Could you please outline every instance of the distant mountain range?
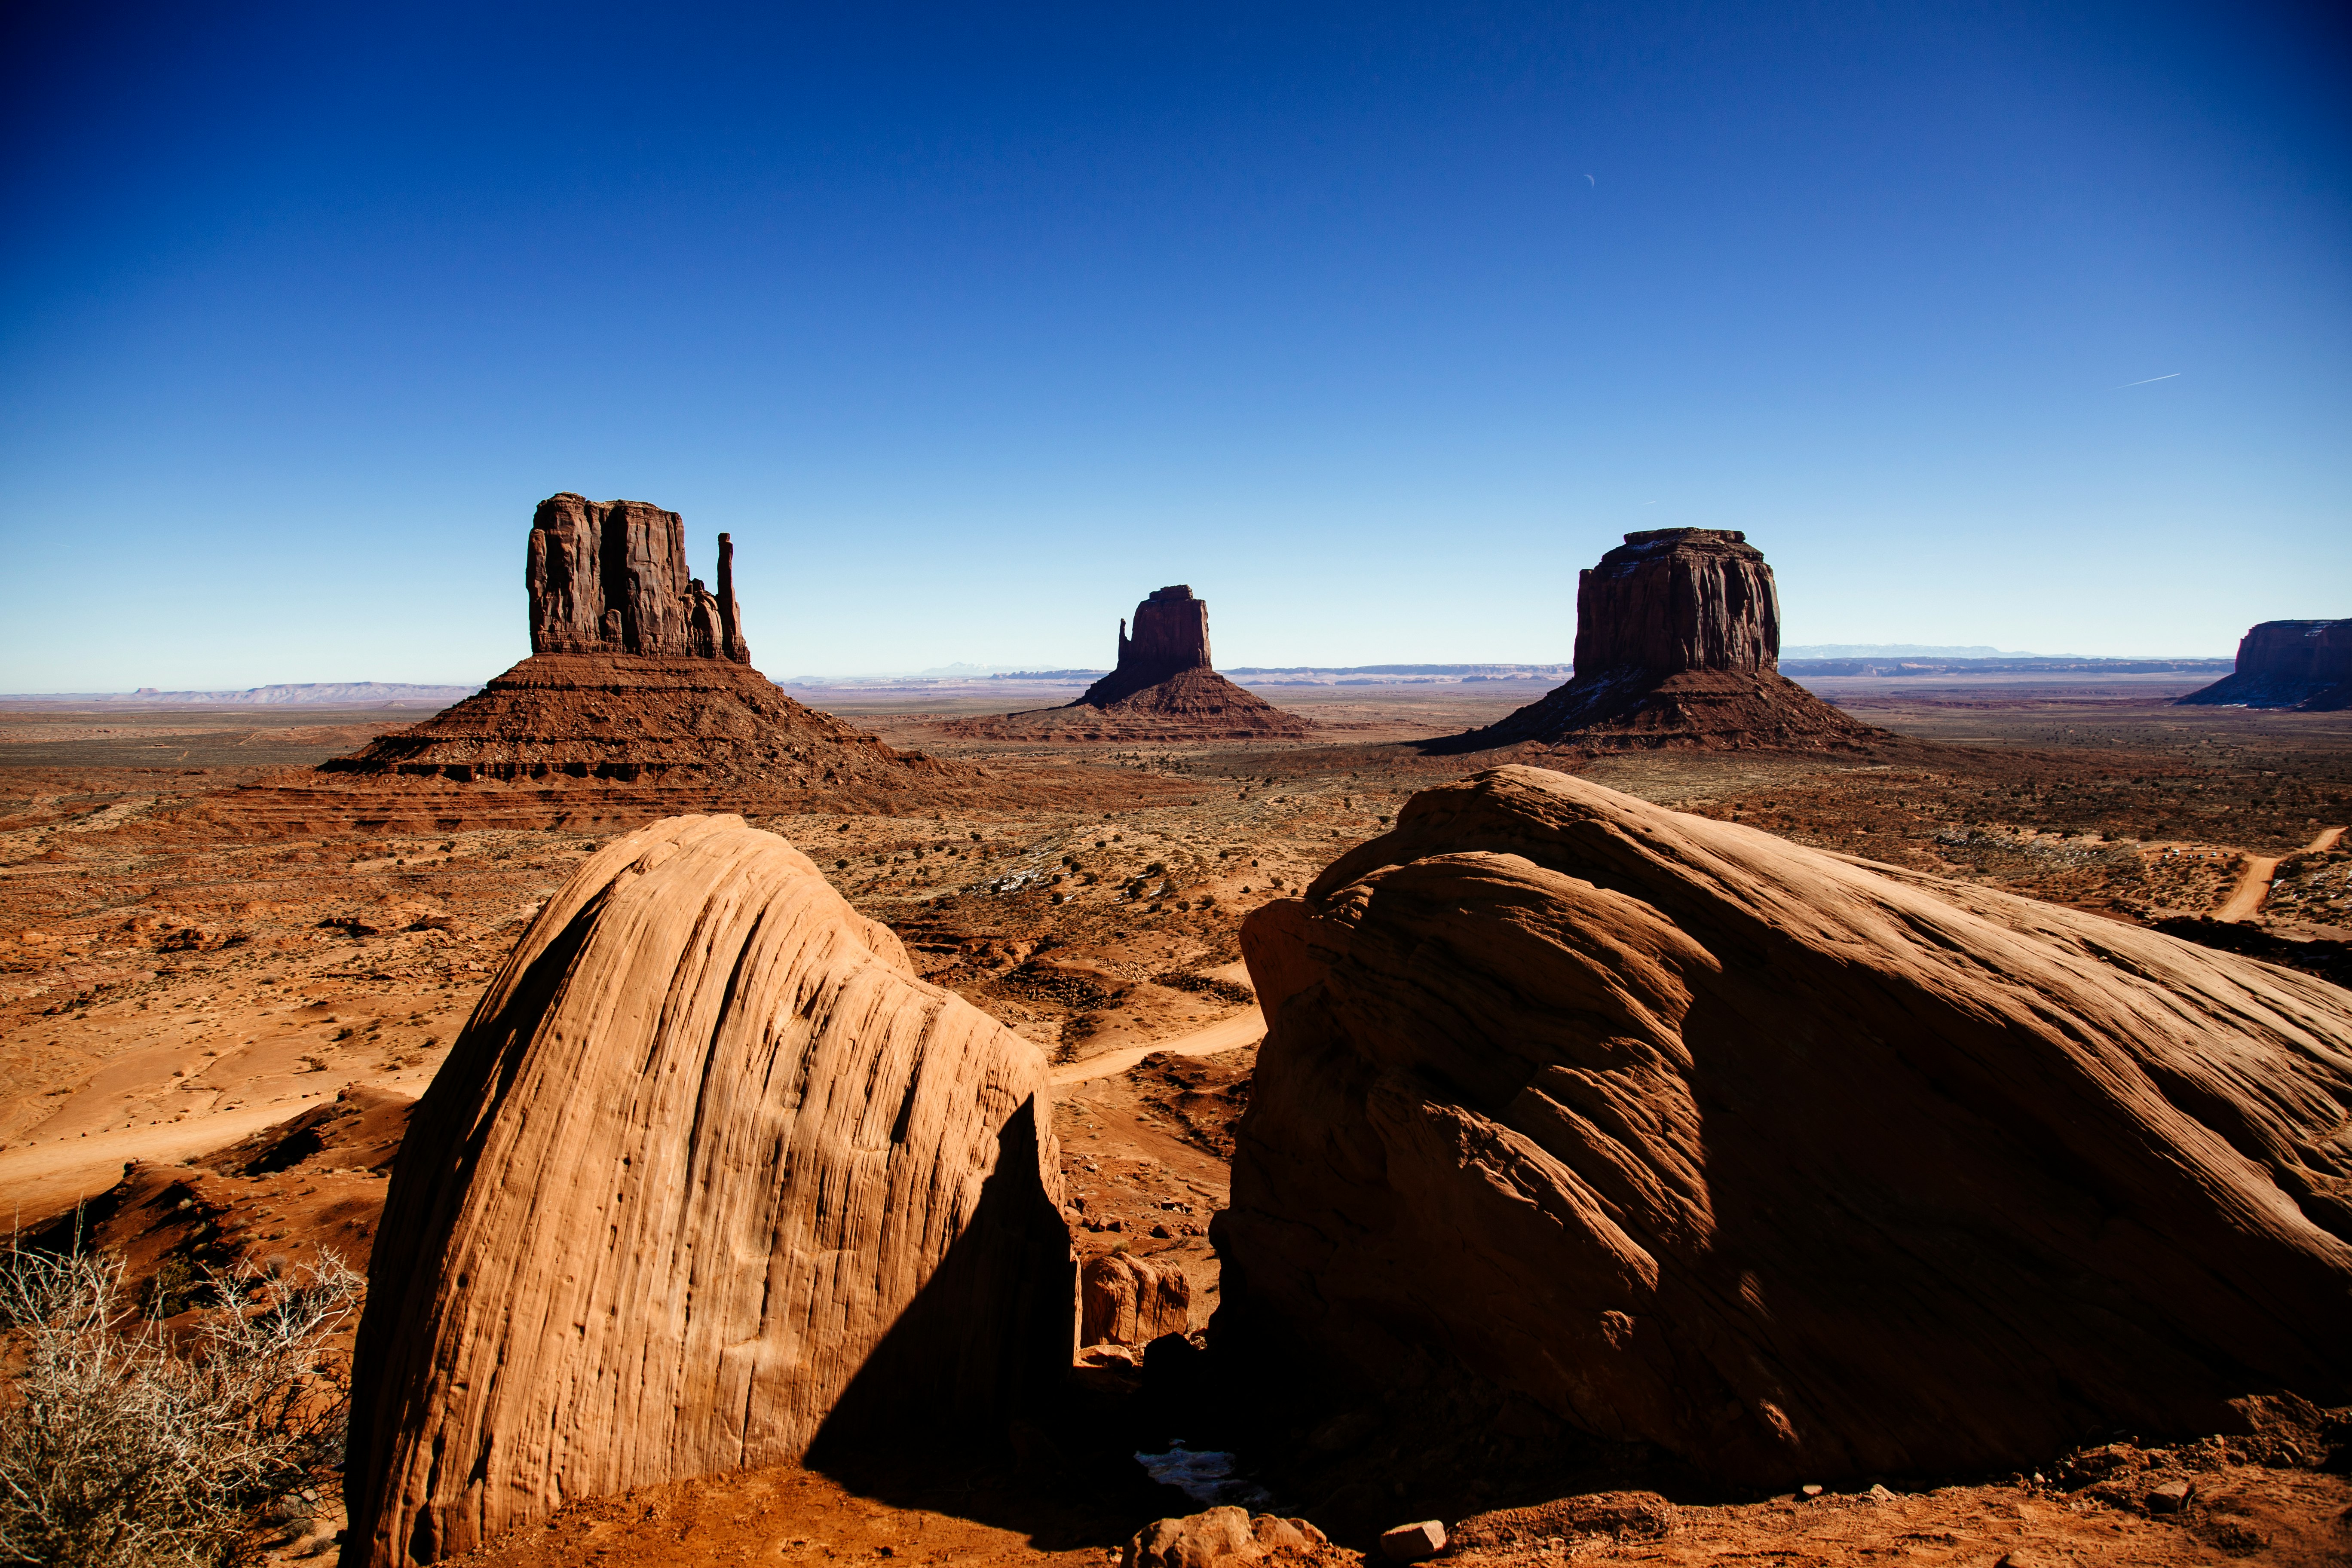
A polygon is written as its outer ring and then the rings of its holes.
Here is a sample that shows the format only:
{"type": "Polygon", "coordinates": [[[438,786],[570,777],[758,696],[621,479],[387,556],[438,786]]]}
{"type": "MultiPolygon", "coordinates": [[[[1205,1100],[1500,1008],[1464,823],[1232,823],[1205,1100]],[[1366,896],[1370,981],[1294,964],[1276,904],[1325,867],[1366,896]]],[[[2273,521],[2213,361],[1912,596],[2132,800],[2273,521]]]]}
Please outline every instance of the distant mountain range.
{"type": "Polygon", "coordinates": [[[2032,658],[2045,657],[2074,658],[2081,656],[2044,656],[2015,650],[2000,650],[1986,646],[1866,645],[1808,645],[1780,648],[1781,658],[2032,658]]]}
{"type": "Polygon", "coordinates": [[[342,708],[396,707],[444,708],[481,689],[480,685],[424,685],[370,681],[272,685],[236,690],[163,690],[146,687],[132,692],[0,694],[0,701],[56,706],[228,706],[342,708]]]}

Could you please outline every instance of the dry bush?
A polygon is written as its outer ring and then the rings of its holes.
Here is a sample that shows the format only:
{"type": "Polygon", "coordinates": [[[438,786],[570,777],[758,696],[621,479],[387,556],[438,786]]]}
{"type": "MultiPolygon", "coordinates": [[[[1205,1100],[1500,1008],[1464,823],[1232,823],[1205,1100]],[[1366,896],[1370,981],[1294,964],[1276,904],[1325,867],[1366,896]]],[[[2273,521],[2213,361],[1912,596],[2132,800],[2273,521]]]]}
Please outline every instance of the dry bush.
{"type": "Polygon", "coordinates": [[[121,1260],[79,1250],[55,1256],[12,1245],[0,1258],[0,1318],[18,1366],[7,1409],[0,1412],[0,1562],[110,1568],[226,1564],[245,1557],[271,1500],[324,1481],[341,1457],[348,1410],[349,1361],[330,1339],[356,1311],[364,1280],[332,1255],[282,1279],[251,1269],[211,1279],[213,1301],[192,1329],[171,1338],[128,1299],[121,1260]]]}

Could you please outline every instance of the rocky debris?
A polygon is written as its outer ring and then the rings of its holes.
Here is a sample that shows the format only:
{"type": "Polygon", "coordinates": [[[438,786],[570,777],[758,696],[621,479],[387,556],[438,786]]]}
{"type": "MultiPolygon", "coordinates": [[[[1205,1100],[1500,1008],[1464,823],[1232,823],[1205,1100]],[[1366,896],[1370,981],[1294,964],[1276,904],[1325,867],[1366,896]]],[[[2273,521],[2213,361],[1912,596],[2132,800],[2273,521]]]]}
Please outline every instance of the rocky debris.
{"type": "Polygon", "coordinates": [[[2179,704],[2235,706],[2319,711],[2340,710],[2352,706],[2352,618],[2331,620],[2285,620],[2257,624],[2241,639],[2233,674],[2178,700],[2179,704]]]}
{"type": "MultiPolygon", "coordinates": [[[[1673,1535],[1678,1524],[1675,1504],[1654,1491],[1620,1490],[1568,1497],[1535,1506],[1490,1510],[1462,1521],[1452,1533],[1457,1548],[1495,1548],[1587,1536],[1605,1536],[1622,1540],[1654,1540],[1673,1535]]],[[[1817,1495],[1820,1487],[1807,1489],[1817,1495]]]]}
{"type": "Polygon", "coordinates": [[[1087,1346],[1111,1344],[1142,1347],[1167,1334],[1184,1335],[1191,1331],[1191,1285],[1181,1267],[1161,1266],[1129,1253],[1111,1253],[1091,1259],[1082,1269],[1080,1282],[1081,1317],[1080,1344],[1087,1346]]]}
{"type": "Polygon", "coordinates": [[[1306,1520],[1264,1515],[1254,1517],[1239,1506],[1219,1506],[1191,1516],[1160,1519],[1134,1535],[1121,1553],[1121,1568],[1209,1568],[1219,1563],[1249,1561],[1286,1549],[1305,1550],[1328,1544],[1322,1531],[1306,1520]]]}
{"type": "Polygon", "coordinates": [[[1717,1480],[1777,1487],[1853,1476],[2009,1468],[2119,1423],[2208,1431],[2249,1388],[2343,1389],[2352,1367],[2340,1307],[2352,1280],[2352,1163],[2339,1107],[2352,1101],[2352,994],[2320,981],[2066,909],[1800,847],[1755,830],[1672,812],[1569,776],[1515,765],[1414,796],[1393,831],[1343,856],[1298,900],[1254,913],[1242,937],[1269,1027],[1236,1142],[1232,1205],[1212,1227],[1225,1265],[1215,1342],[1236,1367],[1415,1387],[1433,1408],[1455,1386],[1522,1395],[1590,1439],[1649,1443],[1717,1480]]]}
{"type": "Polygon", "coordinates": [[[1061,707],[951,723],[945,728],[962,738],[1101,742],[1244,739],[1306,734],[1313,726],[1217,674],[1211,666],[1207,606],[1181,584],[1158,590],[1137,606],[1132,639],[1126,620],[1120,621],[1117,666],[1075,701],[1061,707]]]}
{"type": "Polygon", "coordinates": [[[538,504],[529,541],[526,574],[533,653],[614,653],[726,659],[749,664],[733,591],[731,537],[719,534],[719,591],[714,595],[688,573],[681,516],[635,500],[596,501],[565,491],[538,504]]]}
{"type": "Polygon", "coordinates": [[[1444,1527],[1440,1521],[1429,1520],[1394,1527],[1382,1532],[1377,1541],[1380,1552],[1388,1561],[1402,1563],[1418,1563],[1438,1555],[1446,1550],[1448,1540],[1444,1527]]]}
{"type": "Polygon", "coordinates": [[[1883,733],[1843,714],[1777,672],[1780,616],[1771,569],[1741,531],[1686,528],[1633,532],[1580,576],[1573,679],[1489,727],[1424,745],[1424,750],[1447,754],[1525,743],[1691,748],[1851,746],[1883,733]]]}
{"type": "Polygon", "coordinates": [[[721,660],[551,654],[533,656],[488,683],[480,692],[418,725],[379,737],[354,755],[320,764],[320,773],[439,779],[457,782],[663,784],[726,781],[768,792],[791,789],[842,794],[859,786],[890,791],[964,775],[961,765],[895,750],[866,731],[796,702],[752,668],[721,660]]]}
{"type": "Polygon", "coordinates": [[[1003,1424],[1070,1364],[1075,1279],[1054,1142],[1038,1117],[1046,1068],[1042,1053],[957,997],[918,980],[897,937],[853,910],[800,851],[733,816],[672,817],[593,853],[541,910],[493,982],[415,1112],[393,1177],[358,1338],[347,1483],[354,1563],[432,1563],[551,1511],[563,1500],[802,1457],[822,1437],[846,1451],[918,1425],[1003,1424]]]}

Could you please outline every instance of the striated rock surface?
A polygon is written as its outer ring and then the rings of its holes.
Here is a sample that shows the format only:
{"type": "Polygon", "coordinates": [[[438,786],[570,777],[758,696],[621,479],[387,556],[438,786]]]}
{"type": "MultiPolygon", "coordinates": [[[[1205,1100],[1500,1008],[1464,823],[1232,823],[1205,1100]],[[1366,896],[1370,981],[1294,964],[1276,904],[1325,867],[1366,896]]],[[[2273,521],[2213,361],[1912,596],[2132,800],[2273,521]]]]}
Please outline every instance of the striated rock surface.
{"type": "Polygon", "coordinates": [[[413,1116],[390,1186],[358,1342],[347,1488],[351,1521],[346,1563],[432,1563],[581,1498],[724,1469],[799,1459],[821,1437],[847,1444],[944,1422],[1002,1423],[1028,1392],[1056,1381],[1072,1358],[1074,1272],[1053,1142],[1040,1112],[1047,1069],[1040,1051],[954,995],[918,980],[891,931],[853,911],[798,850],[732,816],[665,820],[597,851],[548,903],[509,958],[413,1116]]]}
{"type": "Polygon", "coordinates": [[[355,754],[320,764],[323,773],[438,777],[458,782],[594,780],[637,783],[729,780],[761,788],[837,792],[861,785],[887,791],[924,776],[957,773],[956,765],[893,749],[876,737],[792,699],[754,669],[725,660],[608,655],[535,655],[494,679],[475,695],[415,726],[379,737],[355,754]]]}
{"type": "Polygon", "coordinates": [[[526,573],[533,653],[624,653],[656,657],[717,658],[748,665],[750,656],[740,628],[732,585],[731,536],[719,535],[719,591],[715,595],[688,572],[681,515],[633,500],[596,501],[565,491],[539,503],[530,535],[526,573]]]}
{"type": "Polygon", "coordinates": [[[1161,1266],[1126,1252],[1100,1256],[1087,1262],[1080,1275],[1080,1345],[1108,1343],[1140,1347],[1166,1334],[1185,1334],[1191,1331],[1191,1284],[1181,1266],[1161,1266]]]}
{"type": "Polygon", "coordinates": [[[949,731],[967,738],[1102,742],[1280,738],[1308,733],[1312,725],[1217,674],[1211,666],[1207,607],[1185,584],[1160,588],[1137,606],[1132,638],[1123,619],[1119,625],[1118,666],[1069,705],[949,724],[949,731]]]}
{"type": "Polygon", "coordinates": [[[1675,813],[1563,774],[1513,765],[1413,797],[1392,832],[1342,857],[1297,900],[1265,906],[1244,926],[1244,949],[1270,1025],[1234,1152],[1232,1207],[1216,1221],[1224,1303],[1211,1331],[1220,1352],[1381,1384],[1528,1398],[1589,1437],[1650,1443],[1721,1481],[1772,1486],[1861,1475],[2027,1468],[2098,1430],[2216,1431],[2234,1396],[2284,1388],[2340,1400],[2352,1373],[2345,1320],[2352,1256],[2352,994],[2321,981],[2077,911],[1793,845],[1759,831],[1675,813]]]}
{"type": "Polygon", "coordinates": [[[2189,705],[2240,705],[2255,708],[2328,711],[2352,707],[2352,619],[2271,621],[2254,626],[2241,641],[2232,675],[2177,700],[2189,705]]]}
{"type": "Polygon", "coordinates": [[[1683,528],[1630,533],[1594,567],[1580,573],[1574,673],[1571,680],[1492,726],[1427,745],[1429,752],[1454,753],[1525,743],[1622,747],[1850,746],[1882,733],[1848,717],[1779,673],[1780,613],[1772,570],[1741,531],[1683,528]]]}

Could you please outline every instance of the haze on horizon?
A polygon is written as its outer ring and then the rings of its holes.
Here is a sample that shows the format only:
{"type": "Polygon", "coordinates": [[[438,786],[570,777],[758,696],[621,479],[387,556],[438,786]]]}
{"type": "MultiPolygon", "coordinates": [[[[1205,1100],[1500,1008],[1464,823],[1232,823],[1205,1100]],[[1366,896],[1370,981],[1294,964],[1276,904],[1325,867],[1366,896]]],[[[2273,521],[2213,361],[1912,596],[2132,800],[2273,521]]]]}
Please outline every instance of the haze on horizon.
{"type": "Polygon", "coordinates": [[[2351,110],[2341,14],[2289,5],[1820,5],[1193,7],[1176,10],[529,6],[339,14],[272,4],[210,15],[104,5],[16,14],[9,31],[0,457],[10,479],[0,605],[0,691],[228,689],[286,681],[480,681],[528,652],[521,576],[530,507],[559,489],[678,510],[698,571],[730,530],[754,662],[773,675],[1108,665],[1116,621],[1157,585],[1186,582],[1209,602],[1222,666],[1566,660],[1577,574],[1631,529],[1741,528],[1777,569],[1789,644],[1977,645],[2090,654],[2226,657],[2253,621],[2351,615],[2351,110]]]}

